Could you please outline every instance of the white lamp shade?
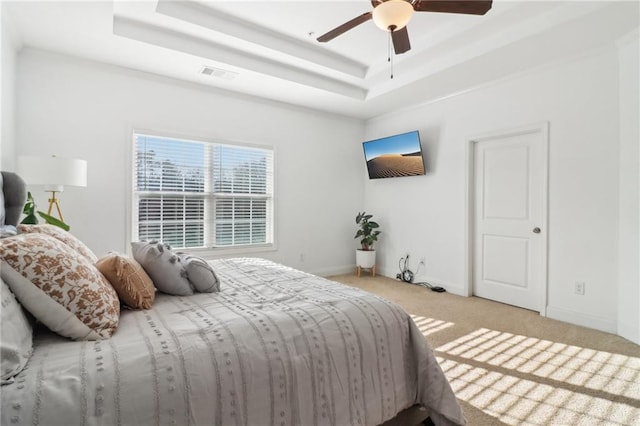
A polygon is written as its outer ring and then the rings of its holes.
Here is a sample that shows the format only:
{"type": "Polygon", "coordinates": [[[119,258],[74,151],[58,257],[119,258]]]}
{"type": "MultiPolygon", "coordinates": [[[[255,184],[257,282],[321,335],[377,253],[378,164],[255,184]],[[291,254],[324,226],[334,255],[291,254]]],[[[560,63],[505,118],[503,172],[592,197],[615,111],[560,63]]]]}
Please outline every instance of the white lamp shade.
{"type": "Polygon", "coordinates": [[[86,160],[59,157],[55,156],[46,157],[38,156],[20,156],[18,159],[18,172],[28,185],[43,185],[47,186],[46,190],[62,191],[64,186],[72,186],[87,187],[87,164],[86,160]]]}
{"type": "Polygon", "coordinates": [[[387,0],[375,7],[372,15],[374,23],[381,29],[385,31],[390,31],[390,27],[395,31],[404,28],[410,20],[414,11],[413,6],[408,1],[402,0],[387,0]]]}

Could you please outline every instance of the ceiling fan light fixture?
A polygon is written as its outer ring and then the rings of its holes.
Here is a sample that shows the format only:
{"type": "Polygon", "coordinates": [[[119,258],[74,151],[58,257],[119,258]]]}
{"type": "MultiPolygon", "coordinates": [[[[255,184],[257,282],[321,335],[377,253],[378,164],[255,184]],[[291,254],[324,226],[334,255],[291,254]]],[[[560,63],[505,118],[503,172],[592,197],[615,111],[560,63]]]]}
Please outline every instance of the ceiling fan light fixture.
{"type": "Polygon", "coordinates": [[[381,29],[385,31],[396,31],[405,27],[412,17],[414,10],[412,5],[408,1],[402,0],[388,0],[381,3],[374,8],[372,15],[374,23],[381,29]]]}

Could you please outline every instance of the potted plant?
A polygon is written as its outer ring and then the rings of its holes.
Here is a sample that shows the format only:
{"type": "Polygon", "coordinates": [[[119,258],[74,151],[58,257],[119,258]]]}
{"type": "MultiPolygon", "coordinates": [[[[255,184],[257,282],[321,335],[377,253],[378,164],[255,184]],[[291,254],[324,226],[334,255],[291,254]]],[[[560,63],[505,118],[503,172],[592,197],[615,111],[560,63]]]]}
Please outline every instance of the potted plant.
{"type": "MultiPolygon", "coordinates": [[[[36,205],[31,193],[28,192],[27,200],[23,208],[23,213],[25,216],[21,223],[22,224],[38,224],[38,219],[35,214],[36,205]]],[[[44,219],[46,223],[57,226],[69,232],[70,226],[60,220],[41,211],[37,211],[38,215],[39,215],[44,219]]]]}
{"type": "Polygon", "coordinates": [[[356,239],[360,238],[361,248],[356,250],[356,265],[358,268],[358,275],[359,275],[361,268],[369,269],[370,267],[373,271],[373,275],[375,275],[375,250],[373,249],[373,245],[381,231],[378,230],[379,226],[377,222],[371,220],[372,215],[361,212],[356,217],[356,223],[358,224],[359,228],[354,238],[356,239]]]}

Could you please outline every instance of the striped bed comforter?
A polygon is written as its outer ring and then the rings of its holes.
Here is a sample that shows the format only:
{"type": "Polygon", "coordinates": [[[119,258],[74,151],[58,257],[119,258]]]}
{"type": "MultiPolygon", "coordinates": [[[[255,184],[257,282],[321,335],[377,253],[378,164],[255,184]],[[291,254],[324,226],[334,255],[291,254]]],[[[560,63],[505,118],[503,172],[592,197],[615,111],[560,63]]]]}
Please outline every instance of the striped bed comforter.
{"type": "Polygon", "coordinates": [[[400,411],[416,403],[426,405],[435,424],[464,424],[464,418],[455,397],[430,348],[408,314],[396,305],[380,297],[261,259],[228,259],[211,261],[221,281],[221,292],[182,297],[159,294],[152,309],[145,311],[123,311],[117,332],[110,340],[73,342],[45,330],[37,334],[31,359],[14,384],[1,387],[1,417],[3,425],[172,425],[376,425],[394,417],[400,411]]]}

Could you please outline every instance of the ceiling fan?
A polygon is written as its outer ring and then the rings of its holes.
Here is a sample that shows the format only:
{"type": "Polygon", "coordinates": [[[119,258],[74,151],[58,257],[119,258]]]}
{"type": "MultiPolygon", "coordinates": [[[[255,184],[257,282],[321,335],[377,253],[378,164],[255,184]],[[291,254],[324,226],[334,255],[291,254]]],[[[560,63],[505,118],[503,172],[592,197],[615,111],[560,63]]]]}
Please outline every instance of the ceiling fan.
{"type": "Polygon", "coordinates": [[[395,54],[401,54],[411,49],[408,33],[406,26],[414,12],[438,12],[463,14],[484,15],[492,6],[492,0],[383,0],[370,0],[374,9],[359,16],[339,26],[317,38],[317,42],[327,42],[363,23],[371,19],[380,28],[391,33],[395,54]]]}

